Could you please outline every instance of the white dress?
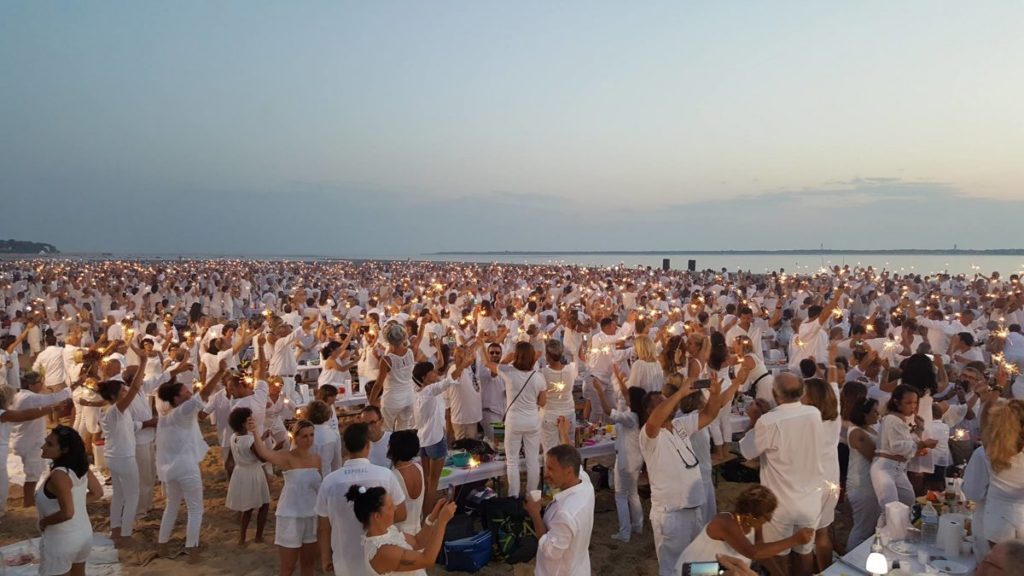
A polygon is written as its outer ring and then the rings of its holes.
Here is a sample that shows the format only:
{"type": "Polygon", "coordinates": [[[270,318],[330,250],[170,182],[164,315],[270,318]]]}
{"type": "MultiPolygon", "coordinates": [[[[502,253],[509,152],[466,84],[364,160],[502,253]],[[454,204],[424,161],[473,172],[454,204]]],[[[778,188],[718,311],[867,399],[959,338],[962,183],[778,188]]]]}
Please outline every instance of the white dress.
{"type": "Polygon", "coordinates": [[[258,508],[271,502],[269,489],[262,463],[252,451],[254,437],[250,434],[233,434],[231,438],[231,450],[235,464],[231,477],[226,498],[226,504],[229,509],[242,512],[258,508]]]}
{"type": "Polygon", "coordinates": [[[315,510],[316,499],[322,480],[320,470],[313,468],[297,468],[283,471],[284,484],[277,504],[276,513],[275,545],[294,549],[317,541],[317,520],[315,510]]]}
{"type": "MultiPolygon", "coordinates": [[[[393,545],[406,550],[413,550],[412,546],[406,541],[406,535],[402,532],[393,524],[384,535],[376,536],[363,536],[362,542],[367,563],[369,563],[376,555],[380,547],[387,545],[393,545]]],[[[426,569],[419,569],[417,570],[398,572],[398,571],[386,573],[388,575],[401,576],[405,575],[412,576],[426,576],[426,569]]]]}
{"type": "MultiPolygon", "coordinates": [[[[51,474],[58,470],[65,472],[72,480],[72,493],[74,505],[74,514],[72,518],[63,522],[46,527],[40,542],[40,563],[39,574],[44,576],[68,573],[74,563],[84,563],[90,555],[92,545],[93,531],[86,507],[86,501],[88,489],[88,476],[79,477],[72,471],[62,467],[52,470],[51,474]]],[[[45,494],[46,477],[40,483],[35,495],[36,505],[40,519],[60,510],[59,502],[45,494]]]]}

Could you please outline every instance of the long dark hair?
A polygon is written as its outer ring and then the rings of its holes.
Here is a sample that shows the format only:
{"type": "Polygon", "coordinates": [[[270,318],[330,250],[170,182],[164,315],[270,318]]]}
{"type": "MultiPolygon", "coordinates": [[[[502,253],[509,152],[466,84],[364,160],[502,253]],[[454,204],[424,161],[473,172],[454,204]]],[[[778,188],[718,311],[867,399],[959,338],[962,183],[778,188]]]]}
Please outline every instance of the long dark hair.
{"type": "Polygon", "coordinates": [[[354,514],[364,528],[368,525],[371,515],[378,512],[383,508],[386,491],[383,487],[366,487],[358,485],[351,485],[346,494],[346,499],[353,503],[354,514]]]}
{"type": "Polygon", "coordinates": [[[728,348],[725,337],[722,333],[715,331],[710,336],[710,340],[711,346],[708,361],[708,366],[715,370],[720,370],[724,366],[728,356],[728,348]]]}
{"type": "Polygon", "coordinates": [[[85,476],[89,469],[89,463],[84,443],[79,433],[69,426],[59,425],[50,432],[56,436],[62,454],[51,462],[51,470],[62,467],[71,470],[80,478],[85,476]]]}
{"type": "Polygon", "coordinates": [[[647,392],[642,388],[636,386],[632,386],[627,389],[628,399],[628,404],[630,409],[637,417],[639,427],[643,427],[646,420],[646,412],[644,408],[644,402],[647,392]]]}

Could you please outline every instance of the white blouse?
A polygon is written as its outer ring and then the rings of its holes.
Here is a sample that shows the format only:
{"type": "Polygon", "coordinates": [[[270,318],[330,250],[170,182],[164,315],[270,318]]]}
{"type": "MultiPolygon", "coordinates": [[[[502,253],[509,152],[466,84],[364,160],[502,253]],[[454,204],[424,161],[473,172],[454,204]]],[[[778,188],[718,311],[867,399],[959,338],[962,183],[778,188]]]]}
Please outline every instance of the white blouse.
{"type": "Polygon", "coordinates": [[[901,415],[893,414],[887,414],[882,420],[880,427],[878,449],[879,453],[903,457],[909,460],[917,453],[917,441],[910,431],[910,427],[901,415]]]}

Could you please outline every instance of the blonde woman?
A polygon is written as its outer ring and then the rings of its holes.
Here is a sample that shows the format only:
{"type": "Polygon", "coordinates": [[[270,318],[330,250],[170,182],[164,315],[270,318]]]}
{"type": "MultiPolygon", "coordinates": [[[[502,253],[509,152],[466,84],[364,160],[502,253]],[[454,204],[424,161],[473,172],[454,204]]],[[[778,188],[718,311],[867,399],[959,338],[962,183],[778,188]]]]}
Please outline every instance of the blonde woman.
{"type": "Polygon", "coordinates": [[[637,387],[649,392],[657,392],[661,391],[665,382],[665,374],[658,360],[654,343],[648,335],[636,337],[635,343],[636,361],[632,364],[626,384],[626,388],[637,387]]]}
{"type": "Polygon", "coordinates": [[[389,348],[379,359],[380,364],[378,383],[370,392],[369,403],[380,407],[385,429],[390,431],[415,428],[414,407],[416,396],[416,387],[411,374],[416,363],[425,361],[425,357],[420,350],[419,338],[410,346],[407,332],[404,326],[395,323],[387,325],[382,334],[389,348]]]}
{"type": "Polygon", "coordinates": [[[773,407],[775,406],[772,390],[774,380],[770,372],[766,367],[763,360],[755,353],[753,343],[749,336],[741,335],[733,339],[732,350],[739,362],[734,383],[744,393],[751,393],[757,399],[763,400],[773,407]]]}
{"type": "Polygon", "coordinates": [[[985,417],[982,433],[983,443],[988,460],[989,482],[984,514],[984,534],[991,546],[1005,541],[1024,538],[1024,440],[1024,400],[1011,400],[1007,402],[1001,401],[991,406],[985,417]]]}

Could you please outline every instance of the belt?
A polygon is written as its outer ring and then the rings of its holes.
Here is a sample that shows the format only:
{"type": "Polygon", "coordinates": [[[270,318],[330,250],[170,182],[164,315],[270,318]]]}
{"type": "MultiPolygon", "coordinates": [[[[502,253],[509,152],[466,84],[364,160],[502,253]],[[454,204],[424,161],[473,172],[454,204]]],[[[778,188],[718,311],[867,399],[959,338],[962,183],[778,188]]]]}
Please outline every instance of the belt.
{"type": "Polygon", "coordinates": [[[906,462],[908,458],[901,456],[882,453],[876,453],[876,457],[884,458],[898,462],[906,462]]]}

